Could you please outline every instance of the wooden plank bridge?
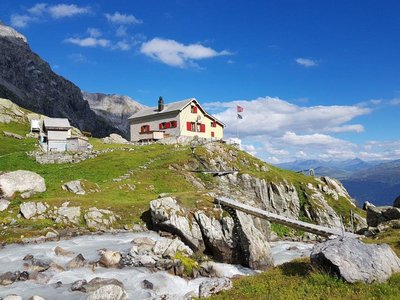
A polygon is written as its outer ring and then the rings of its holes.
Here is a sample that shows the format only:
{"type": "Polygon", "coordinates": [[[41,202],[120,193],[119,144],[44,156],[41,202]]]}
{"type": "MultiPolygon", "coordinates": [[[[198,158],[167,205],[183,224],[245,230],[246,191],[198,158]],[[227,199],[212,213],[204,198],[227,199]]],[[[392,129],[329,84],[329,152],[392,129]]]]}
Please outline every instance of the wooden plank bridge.
{"type": "Polygon", "coordinates": [[[343,236],[353,238],[360,238],[361,236],[350,232],[346,232],[340,228],[331,228],[313,224],[296,220],[276,214],[262,210],[228,198],[223,196],[215,198],[215,202],[223,206],[229,207],[243,212],[263,219],[267,220],[271,222],[281,224],[293,228],[298,229],[318,235],[326,237],[336,237],[343,236]]]}

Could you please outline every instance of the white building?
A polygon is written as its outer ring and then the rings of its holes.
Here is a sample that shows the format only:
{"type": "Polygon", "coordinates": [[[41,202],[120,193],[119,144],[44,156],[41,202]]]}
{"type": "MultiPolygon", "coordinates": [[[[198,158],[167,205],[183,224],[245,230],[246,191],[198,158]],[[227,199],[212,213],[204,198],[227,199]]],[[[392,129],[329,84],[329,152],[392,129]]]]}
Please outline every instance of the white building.
{"type": "Polygon", "coordinates": [[[46,118],[43,120],[43,124],[40,141],[43,148],[47,151],[67,151],[67,139],[71,137],[71,131],[72,127],[69,122],[67,118],[46,118]]]}
{"type": "Polygon", "coordinates": [[[158,102],[158,106],[140,110],[129,118],[130,126],[130,138],[132,142],[143,141],[153,141],[169,137],[189,136],[190,137],[197,136],[202,138],[223,139],[224,124],[211,115],[206,112],[195,98],[191,98],[168,104],[164,104],[164,100],[160,97],[158,102]]]}

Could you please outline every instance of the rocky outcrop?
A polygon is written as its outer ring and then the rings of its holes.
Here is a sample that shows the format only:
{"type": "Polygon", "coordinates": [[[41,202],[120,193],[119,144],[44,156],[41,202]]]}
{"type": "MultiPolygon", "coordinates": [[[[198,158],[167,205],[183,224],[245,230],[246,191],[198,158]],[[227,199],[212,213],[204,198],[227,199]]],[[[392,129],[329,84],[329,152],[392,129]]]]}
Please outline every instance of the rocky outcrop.
{"type": "Polygon", "coordinates": [[[84,195],[86,193],[82,185],[80,180],[72,180],[74,181],[70,181],[63,184],[62,187],[63,190],[68,191],[72,193],[80,195],[84,195]]]}
{"type": "Polygon", "coordinates": [[[16,193],[20,193],[23,198],[29,197],[31,195],[38,192],[42,192],[46,191],[46,187],[44,178],[37,174],[33,172],[24,170],[15,171],[6,173],[0,175],[0,197],[8,199],[12,198],[16,193]]]}
{"type": "Polygon", "coordinates": [[[400,196],[396,198],[393,204],[394,207],[399,208],[400,208],[400,196]]]}
{"type": "Polygon", "coordinates": [[[379,224],[393,220],[400,220],[400,208],[389,206],[385,206],[377,207],[369,205],[368,207],[367,205],[367,220],[368,226],[373,227],[377,227],[379,224]]]}
{"type": "Polygon", "coordinates": [[[55,222],[57,223],[61,223],[68,224],[70,223],[78,225],[80,220],[81,212],[80,208],[79,206],[73,207],[69,207],[68,204],[70,203],[66,202],[62,204],[62,206],[55,210],[56,214],[55,222]]]}
{"type": "Polygon", "coordinates": [[[36,217],[41,216],[47,211],[48,207],[49,206],[45,203],[39,202],[25,202],[20,205],[20,211],[23,217],[27,219],[30,219],[36,217]]]}
{"type": "Polygon", "coordinates": [[[115,215],[112,211],[104,209],[99,209],[95,207],[91,207],[84,215],[84,219],[86,224],[89,228],[92,228],[98,230],[107,230],[111,228],[112,224],[116,221],[119,216],[115,215]]]}
{"type": "Polygon", "coordinates": [[[153,200],[150,204],[153,223],[167,231],[177,235],[196,252],[202,249],[210,253],[217,260],[229,263],[238,263],[256,269],[264,269],[273,265],[270,249],[266,235],[255,226],[253,219],[245,214],[232,211],[230,216],[226,216],[219,218],[213,214],[202,211],[196,211],[193,217],[172,198],[167,197],[162,199],[153,200]],[[197,247],[202,244],[202,248],[197,247]]]}
{"type": "Polygon", "coordinates": [[[115,132],[121,132],[103,118],[95,114],[90,108],[88,102],[84,100],[80,89],[71,82],[53,72],[48,63],[43,60],[31,50],[25,37],[10,27],[0,24],[0,97],[9,99],[19,105],[34,112],[46,115],[50,117],[63,117],[68,118],[72,125],[82,130],[92,132],[94,136],[105,136],[115,132]]]}
{"type": "Polygon", "coordinates": [[[127,96],[115,95],[116,94],[111,95],[98,93],[88,93],[82,91],[83,98],[87,101],[91,109],[99,116],[107,120],[109,124],[120,130],[124,137],[127,138],[129,137],[129,122],[128,118],[136,112],[141,109],[145,107],[131,98],[127,96]]]}
{"type": "Polygon", "coordinates": [[[150,201],[150,207],[153,225],[157,229],[161,229],[176,234],[181,237],[181,239],[195,251],[201,251],[205,248],[200,228],[199,226],[190,213],[186,211],[178,204],[176,200],[170,197],[166,197],[150,201]]]}
{"type": "Polygon", "coordinates": [[[116,134],[110,134],[109,136],[102,139],[102,142],[105,144],[128,144],[129,142],[124,138],[120,135],[116,134]]]}
{"type": "Polygon", "coordinates": [[[339,238],[315,245],[310,256],[312,265],[319,269],[325,270],[337,277],[341,278],[350,283],[361,282],[365,283],[380,282],[385,282],[394,272],[400,272],[400,260],[390,247],[386,244],[366,244],[356,239],[347,238],[341,239],[339,238]]]}

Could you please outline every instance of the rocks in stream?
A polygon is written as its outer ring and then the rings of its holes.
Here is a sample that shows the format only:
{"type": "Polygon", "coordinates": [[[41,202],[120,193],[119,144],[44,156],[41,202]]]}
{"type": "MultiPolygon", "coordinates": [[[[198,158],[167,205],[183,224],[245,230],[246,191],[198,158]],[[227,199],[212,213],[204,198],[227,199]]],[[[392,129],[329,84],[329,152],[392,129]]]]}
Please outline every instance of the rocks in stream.
{"type": "Polygon", "coordinates": [[[78,255],[67,263],[66,267],[68,270],[71,269],[81,268],[85,266],[87,261],[86,260],[83,256],[82,254],[78,254],[78,255]]]}
{"type": "Polygon", "coordinates": [[[16,171],[5,173],[0,175],[0,196],[7,199],[11,199],[16,193],[21,193],[21,196],[25,196],[28,197],[33,194],[42,192],[46,191],[46,187],[44,178],[34,172],[23,170],[16,171]]]}
{"type": "Polygon", "coordinates": [[[118,267],[121,259],[121,254],[118,252],[113,251],[109,250],[104,250],[106,251],[100,250],[100,257],[101,255],[99,262],[100,265],[107,268],[118,267]]]}
{"type": "Polygon", "coordinates": [[[62,248],[63,247],[57,246],[56,246],[54,250],[55,254],[58,256],[73,256],[75,252],[67,250],[62,248]]]}
{"type": "Polygon", "coordinates": [[[115,279],[108,279],[96,277],[88,282],[85,280],[79,280],[74,282],[71,286],[71,291],[80,291],[89,294],[87,299],[96,300],[125,300],[129,299],[128,295],[124,289],[123,283],[115,279]]]}
{"type": "Polygon", "coordinates": [[[325,270],[329,273],[350,283],[359,282],[367,283],[378,282],[385,282],[393,273],[400,272],[400,260],[390,247],[386,244],[366,244],[356,239],[346,238],[340,238],[331,240],[315,245],[310,256],[312,265],[320,269],[325,270]]]}

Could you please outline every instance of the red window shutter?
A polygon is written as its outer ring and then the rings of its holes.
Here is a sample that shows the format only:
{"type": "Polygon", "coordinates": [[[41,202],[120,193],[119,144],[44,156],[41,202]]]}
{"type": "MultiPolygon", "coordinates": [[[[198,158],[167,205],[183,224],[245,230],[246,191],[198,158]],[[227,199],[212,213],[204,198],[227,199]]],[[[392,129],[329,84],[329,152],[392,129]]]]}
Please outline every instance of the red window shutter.
{"type": "Polygon", "coordinates": [[[163,129],[163,127],[162,123],[159,123],[159,129],[163,129]]]}
{"type": "Polygon", "coordinates": [[[188,131],[192,131],[191,128],[192,130],[191,122],[187,122],[187,129],[188,131]]]}
{"type": "Polygon", "coordinates": [[[211,137],[215,137],[215,133],[213,132],[211,132],[211,137]]]}
{"type": "Polygon", "coordinates": [[[169,122],[167,122],[165,127],[168,128],[172,127],[171,126],[171,123],[169,122]]]}
{"type": "Polygon", "coordinates": [[[177,126],[177,122],[175,121],[171,121],[171,126],[172,128],[176,128],[177,126]]]}
{"type": "Polygon", "coordinates": [[[197,106],[195,106],[194,109],[194,113],[197,113],[197,106]]]}
{"type": "Polygon", "coordinates": [[[200,124],[200,132],[205,132],[206,131],[205,128],[205,124],[200,124]]]}
{"type": "Polygon", "coordinates": [[[150,130],[150,125],[147,125],[146,128],[147,130],[145,131],[149,132],[150,130]]]}

